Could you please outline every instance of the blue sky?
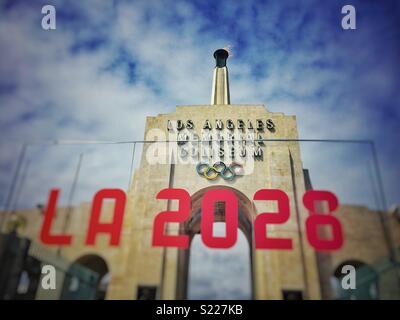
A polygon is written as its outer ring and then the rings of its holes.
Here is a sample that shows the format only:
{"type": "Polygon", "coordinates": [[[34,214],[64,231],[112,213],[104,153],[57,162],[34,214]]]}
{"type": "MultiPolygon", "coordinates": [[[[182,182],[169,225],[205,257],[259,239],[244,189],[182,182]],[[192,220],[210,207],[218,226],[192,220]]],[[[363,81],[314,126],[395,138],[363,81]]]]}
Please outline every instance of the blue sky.
{"type": "MultiPolygon", "coordinates": [[[[174,111],[175,105],[209,103],[213,63],[212,52],[217,48],[231,45],[233,55],[229,60],[232,103],[263,103],[271,111],[297,115],[300,138],[369,139],[376,141],[388,204],[400,203],[399,138],[399,104],[400,4],[396,1],[130,1],[12,1],[0,2],[0,127],[0,200],[4,202],[20,146],[22,142],[61,139],[142,140],[145,116],[174,111]],[[57,30],[44,32],[41,27],[41,7],[46,4],[54,4],[57,11],[57,30]],[[357,30],[344,31],[341,27],[341,7],[346,4],[353,4],[357,11],[357,30]]],[[[348,185],[364,185],[368,181],[363,170],[357,171],[359,159],[371,156],[348,147],[323,147],[306,145],[303,152],[305,166],[323,169],[323,162],[342,157],[341,164],[342,175],[325,169],[323,179],[315,171],[310,173],[317,186],[339,188],[334,182],[340,180],[341,186],[348,185]]],[[[27,198],[41,184],[44,189],[60,180],[69,185],[75,160],[60,166],[66,158],[54,160],[53,165],[43,161],[44,153],[42,149],[31,150],[32,166],[29,173],[36,179],[21,198],[27,198]]],[[[125,185],[130,151],[118,149],[108,153],[109,159],[99,158],[104,152],[98,151],[96,159],[103,165],[124,166],[115,174],[125,185]]],[[[355,196],[354,202],[362,203],[369,195],[355,196]]],[[[116,181],[103,174],[98,181],[116,181]]],[[[39,193],[30,203],[44,197],[39,193]]]]}

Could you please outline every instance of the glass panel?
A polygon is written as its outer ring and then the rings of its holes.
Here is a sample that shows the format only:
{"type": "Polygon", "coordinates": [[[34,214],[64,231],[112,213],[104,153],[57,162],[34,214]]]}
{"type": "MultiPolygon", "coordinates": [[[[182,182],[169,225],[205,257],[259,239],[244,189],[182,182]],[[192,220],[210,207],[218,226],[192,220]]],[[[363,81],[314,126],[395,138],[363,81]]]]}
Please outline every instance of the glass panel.
{"type": "MultiPolygon", "coordinates": [[[[399,269],[394,258],[399,258],[400,237],[398,215],[387,211],[373,147],[369,141],[274,140],[255,141],[247,145],[254,148],[247,153],[248,157],[236,153],[233,159],[228,152],[223,158],[204,152],[198,141],[145,143],[141,142],[66,142],[55,145],[27,145],[18,169],[7,190],[2,189],[4,208],[1,213],[1,231],[33,242],[17,261],[0,260],[3,277],[19,266],[22,271],[27,257],[33,256],[43,264],[49,263],[56,267],[61,287],[49,297],[38,288],[35,298],[65,298],[92,299],[109,298],[109,287],[114,285],[131,294],[122,297],[134,299],[146,296],[159,299],[283,299],[296,297],[304,299],[400,299],[399,269]],[[237,206],[238,237],[234,246],[225,248],[208,248],[201,237],[202,227],[201,219],[206,195],[220,190],[230,191],[237,206]],[[71,235],[71,243],[65,245],[44,243],[41,235],[50,189],[60,189],[56,212],[49,229],[50,236],[71,235]],[[185,200],[187,211],[166,218],[172,221],[159,226],[161,242],[154,246],[156,218],[162,212],[183,210],[185,200]],[[102,189],[119,189],[126,198],[116,198],[115,194],[105,196],[97,209],[93,209],[95,195],[102,189]],[[188,248],[167,246],[161,231],[170,236],[180,236],[188,248]],[[179,196],[156,196],[164,189],[181,189],[179,196]],[[100,263],[90,264],[84,258],[91,249],[100,263]],[[88,246],[88,232],[94,225],[94,246],[88,246]],[[121,202],[125,209],[119,223],[117,211],[121,202]],[[261,190],[279,190],[283,193],[272,193],[255,195],[261,190]],[[328,215],[335,218],[311,218],[310,209],[319,216],[328,215]],[[331,196],[338,201],[338,206],[327,200],[331,196]],[[329,247],[339,234],[340,238],[333,248],[329,247]],[[310,206],[304,196],[312,193],[310,206]],[[266,214],[271,217],[264,221],[258,217],[266,214]],[[353,287],[351,268],[356,271],[353,287]],[[276,239],[283,239],[286,244],[277,244],[276,239]],[[145,295],[143,288],[153,288],[145,295]],[[327,191],[318,198],[318,191],[327,191]],[[285,217],[285,202],[289,211],[285,217]],[[254,156],[259,146],[262,151],[254,156]]],[[[214,208],[215,222],[214,237],[226,238],[227,213],[224,205],[217,203],[214,208]]],[[[6,254],[9,236],[1,236],[0,255],[6,254]]],[[[12,287],[18,292],[18,277],[12,287]]],[[[240,151],[241,141],[233,147],[240,151]]]]}

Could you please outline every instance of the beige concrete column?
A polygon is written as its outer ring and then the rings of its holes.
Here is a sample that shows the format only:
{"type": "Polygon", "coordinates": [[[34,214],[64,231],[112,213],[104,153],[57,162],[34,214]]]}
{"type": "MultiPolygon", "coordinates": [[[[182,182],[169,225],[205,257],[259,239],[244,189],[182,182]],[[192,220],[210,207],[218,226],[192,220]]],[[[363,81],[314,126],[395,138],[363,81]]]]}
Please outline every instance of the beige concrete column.
{"type": "Polygon", "coordinates": [[[211,101],[211,105],[225,105],[230,104],[229,84],[228,75],[228,71],[226,65],[226,61],[229,55],[228,51],[224,49],[220,49],[214,52],[214,57],[216,60],[216,66],[214,70],[212,89],[211,101]]]}

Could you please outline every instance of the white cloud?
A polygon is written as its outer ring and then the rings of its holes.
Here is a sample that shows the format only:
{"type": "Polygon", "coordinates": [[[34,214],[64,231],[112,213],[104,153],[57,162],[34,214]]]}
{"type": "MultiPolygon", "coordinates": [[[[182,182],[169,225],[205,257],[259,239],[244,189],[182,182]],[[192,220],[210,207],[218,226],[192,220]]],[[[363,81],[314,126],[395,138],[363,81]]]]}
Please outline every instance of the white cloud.
{"type": "MultiPolygon", "coordinates": [[[[332,30],[319,10],[308,6],[265,4],[255,10],[250,4],[225,2],[219,10],[220,21],[213,21],[188,2],[121,2],[116,5],[110,2],[87,1],[73,3],[57,1],[56,6],[59,15],[71,15],[70,19],[59,19],[56,32],[43,31],[40,27],[39,5],[20,4],[5,12],[0,23],[0,40],[4,58],[0,63],[1,79],[15,85],[15,92],[0,95],[2,111],[0,121],[3,133],[0,139],[2,150],[1,161],[7,169],[19,150],[14,144],[30,141],[57,139],[72,139],[131,140],[143,138],[145,116],[172,111],[177,104],[209,103],[213,62],[211,56],[214,49],[233,43],[233,57],[229,62],[231,81],[232,103],[265,103],[269,110],[297,115],[300,138],[353,138],[383,139],[382,130],[390,133],[394,139],[399,136],[397,127],[380,122],[374,125],[374,121],[383,111],[365,105],[364,88],[376,88],[376,100],[392,94],[396,76],[388,61],[371,61],[371,55],[360,49],[370,33],[375,34],[372,26],[353,38],[343,33],[336,35],[335,41],[325,41],[321,36],[332,37],[332,30]],[[134,81],[127,82],[127,61],[122,61],[112,70],[106,69],[114,62],[121,49],[126,53],[128,62],[133,63],[134,81]],[[105,41],[97,50],[70,50],[77,44],[83,44],[98,36],[105,41]],[[359,62],[346,56],[350,49],[359,55],[359,62]],[[237,40],[238,34],[246,36],[244,46],[237,40]],[[360,66],[371,62],[371,72],[360,66]],[[254,74],[254,65],[258,65],[259,77],[254,74]]],[[[377,146],[384,161],[384,175],[390,202],[398,201],[400,197],[397,182],[400,174],[397,163],[390,158],[390,154],[396,151],[391,143],[377,146]]],[[[311,174],[318,182],[320,173],[324,171],[322,161],[329,154],[313,149],[313,154],[303,154],[304,159],[313,159],[314,167],[311,174]]],[[[11,169],[1,171],[0,180],[2,187],[11,179],[11,169]]],[[[362,176],[364,168],[360,168],[358,176],[362,176]]],[[[341,162],[340,167],[346,167],[346,162],[341,162]]]]}

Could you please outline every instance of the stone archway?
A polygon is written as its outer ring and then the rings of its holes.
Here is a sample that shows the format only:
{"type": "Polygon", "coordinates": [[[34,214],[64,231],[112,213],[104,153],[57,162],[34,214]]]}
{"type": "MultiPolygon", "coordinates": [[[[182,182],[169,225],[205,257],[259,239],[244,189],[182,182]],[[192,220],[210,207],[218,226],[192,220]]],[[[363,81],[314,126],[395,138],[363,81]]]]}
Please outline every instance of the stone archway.
{"type": "Polygon", "coordinates": [[[334,298],[344,300],[353,299],[351,300],[358,299],[365,300],[378,299],[379,295],[379,279],[378,274],[371,265],[359,260],[351,259],[343,262],[337,266],[333,273],[331,277],[331,283],[334,294],[334,298]],[[356,272],[356,289],[351,289],[343,290],[341,287],[341,279],[345,276],[342,272],[342,268],[346,265],[353,266],[356,272]]]}
{"type": "Polygon", "coordinates": [[[80,257],[71,264],[67,273],[64,283],[63,294],[63,298],[68,300],[75,299],[88,299],[103,300],[105,299],[107,290],[110,273],[106,262],[103,258],[96,254],[88,254],[80,257]],[[94,280],[92,280],[93,277],[86,273],[94,274],[94,280]]]}
{"type": "MultiPolygon", "coordinates": [[[[190,243],[188,249],[179,249],[178,254],[177,282],[176,293],[176,299],[187,299],[189,272],[189,267],[191,244],[195,235],[200,233],[201,217],[201,206],[203,195],[208,191],[214,189],[226,189],[234,192],[238,201],[238,227],[243,233],[249,243],[251,283],[251,287],[252,297],[254,297],[254,283],[253,260],[253,233],[252,231],[253,219],[255,215],[255,205],[241,192],[234,188],[226,186],[209,186],[198,191],[191,196],[191,209],[190,218],[180,226],[180,233],[189,235],[190,243]]],[[[225,222],[225,207],[224,203],[216,203],[215,208],[215,222],[225,222]]]]}

